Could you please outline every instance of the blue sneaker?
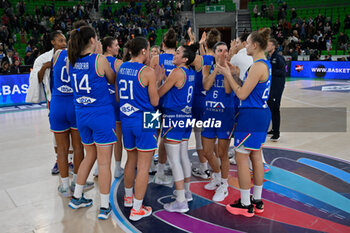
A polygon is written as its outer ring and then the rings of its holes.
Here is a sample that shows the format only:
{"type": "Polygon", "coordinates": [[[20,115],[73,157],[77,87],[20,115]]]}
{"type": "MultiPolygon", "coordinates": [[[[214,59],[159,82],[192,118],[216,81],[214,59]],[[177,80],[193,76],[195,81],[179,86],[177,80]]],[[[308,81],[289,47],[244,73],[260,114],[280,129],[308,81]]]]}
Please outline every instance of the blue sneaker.
{"type": "Polygon", "coordinates": [[[112,211],[112,207],[110,203],[108,209],[104,208],[101,207],[99,211],[98,218],[99,219],[103,220],[107,220],[110,215],[112,211]]]}
{"type": "Polygon", "coordinates": [[[57,161],[54,166],[51,170],[51,174],[54,175],[60,174],[59,173],[59,169],[57,163],[57,161]]]}
{"type": "Polygon", "coordinates": [[[68,206],[72,208],[73,209],[77,209],[83,207],[88,207],[92,205],[93,201],[92,199],[88,199],[84,198],[84,194],[81,195],[83,196],[79,199],[78,199],[73,196],[71,201],[70,202],[68,206]]]}

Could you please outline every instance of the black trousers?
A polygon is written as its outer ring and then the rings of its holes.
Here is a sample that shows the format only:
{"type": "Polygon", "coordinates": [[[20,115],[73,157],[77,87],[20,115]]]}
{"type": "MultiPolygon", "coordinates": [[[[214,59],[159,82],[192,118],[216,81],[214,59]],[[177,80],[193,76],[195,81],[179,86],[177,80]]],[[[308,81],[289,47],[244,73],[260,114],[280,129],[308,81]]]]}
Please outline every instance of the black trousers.
{"type": "Polygon", "coordinates": [[[272,126],[273,135],[275,135],[279,136],[280,132],[280,104],[285,84],[285,78],[272,77],[272,79],[269,98],[268,102],[267,102],[271,112],[272,126]]]}

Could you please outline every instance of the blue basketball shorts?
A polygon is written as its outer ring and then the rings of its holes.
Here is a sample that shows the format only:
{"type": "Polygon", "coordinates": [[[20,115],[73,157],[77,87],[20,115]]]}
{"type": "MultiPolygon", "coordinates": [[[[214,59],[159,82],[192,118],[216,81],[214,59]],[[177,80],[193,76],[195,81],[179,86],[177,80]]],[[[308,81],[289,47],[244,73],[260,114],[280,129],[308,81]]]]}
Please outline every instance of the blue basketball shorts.
{"type": "Polygon", "coordinates": [[[184,140],[189,140],[191,134],[192,128],[189,122],[189,121],[193,120],[192,119],[191,115],[186,114],[182,112],[165,111],[163,115],[163,123],[162,128],[161,137],[166,139],[167,140],[176,142],[180,142],[184,140]]]}
{"type": "Polygon", "coordinates": [[[202,120],[205,108],[205,96],[203,95],[193,95],[194,100],[193,98],[192,112],[193,118],[195,118],[197,120],[202,120]]]}
{"type": "Polygon", "coordinates": [[[76,114],[74,104],[74,97],[72,96],[61,96],[53,95],[50,104],[49,123],[50,121],[50,130],[55,133],[60,133],[65,132],[71,129],[73,129],[77,130],[76,114]]]}
{"type": "Polygon", "coordinates": [[[121,120],[121,124],[123,139],[124,148],[128,151],[131,151],[136,149],[139,151],[144,152],[155,151],[157,148],[157,134],[156,129],[150,129],[144,130],[142,126],[142,117],[138,118],[133,119],[134,122],[131,124],[130,122],[126,121],[123,119],[121,120]]]}
{"type": "Polygon", "coordinates": [[[112,104],[114,108],[116,122],[120,122],[120,106],[116,99],[116,97],[114,93],[112,96],[111,94],[112,104]]]}
{"type": "Polygon", "coordinates": [[[229,111],[217,113],[205,110],[203,117],[203,121],[205,122],[210,120],[211,118],[211,123],[214,119],[216,123],[216,121],[220,121],[221,122],[221,126],[217,128],[215,124],[212,126],[210,123],[210,127],[205,127],[207,126],[202,127],[202,131],[201,136],[208,138],[229,139],[232,137],[235,125],[234,116],[235,118],[234,110],[232,107],[229,111]]]}
{"type": "Polygon", "coordinates": [[[96,107],[81,107],[76,109],[77,119],[77,124],[78,128],[81,138],[83,144],[87,145],[91,145],[95,144],[100,146],[109,145],[116,143],[117,139],[116,132],[116,128],[115,117],[113,113],[114,109],[112,104],[104,106],[96,107]]]}
{"type": "Polygon", "coordinates": [[[262,146],[266,139],[267,133],[271,118],[271,113],[269,108],[261,109],[257,109],[259,108],[253,109],[241,108],[238,115],[237,124],[234,134],[234,147],[238,148],[244,145],[245,149],[253,151],[260,150],[261,146],[262,146]]]}

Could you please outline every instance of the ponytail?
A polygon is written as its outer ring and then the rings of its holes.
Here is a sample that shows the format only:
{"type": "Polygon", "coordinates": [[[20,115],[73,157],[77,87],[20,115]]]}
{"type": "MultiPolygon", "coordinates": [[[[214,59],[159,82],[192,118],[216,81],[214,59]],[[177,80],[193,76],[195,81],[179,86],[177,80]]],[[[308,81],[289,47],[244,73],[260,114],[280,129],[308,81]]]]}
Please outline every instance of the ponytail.
{"type": "Polygon", "coordinates": [[[76,29],[72,30],[70,34],[70,39],[68,45],[68,54],[69,62],[70,62],[72,66],[74,66],[76,62],[81,54],[81,53],[88,45],[91,38],[95,38],[96,36],[94,29],[89,26],[83,26],[83,27],[76,29]]]}

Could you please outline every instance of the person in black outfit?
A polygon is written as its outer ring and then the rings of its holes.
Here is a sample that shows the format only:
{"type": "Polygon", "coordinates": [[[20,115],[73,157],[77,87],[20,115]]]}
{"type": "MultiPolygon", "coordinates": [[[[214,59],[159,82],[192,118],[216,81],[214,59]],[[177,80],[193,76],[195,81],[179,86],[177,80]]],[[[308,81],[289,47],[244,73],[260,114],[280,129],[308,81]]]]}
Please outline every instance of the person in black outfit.
{"type": "Polygon", "coordinates": [[[272,134],[271,141],[278,141],[280,138],[280,105],[281,99],[285,84],[285,76],[286,72],[285,69],[286,63],[284,57],[279,54],[276,50],[279,46],[276,40],[272,38],[269,40],[268,45],[266,51],[268,54],[269,59],[271,63],[272,72],[271,83],[270,93],[268,103],[268,105],[271,111],[272,125],[272,131],[269,132],[269,134],[272,134]]]}

